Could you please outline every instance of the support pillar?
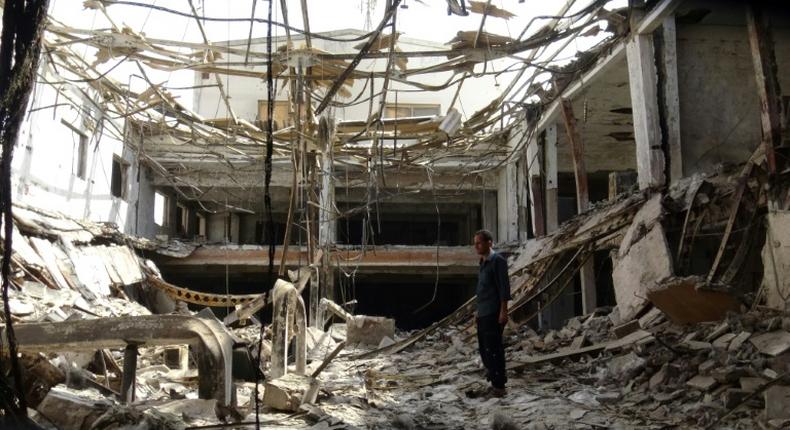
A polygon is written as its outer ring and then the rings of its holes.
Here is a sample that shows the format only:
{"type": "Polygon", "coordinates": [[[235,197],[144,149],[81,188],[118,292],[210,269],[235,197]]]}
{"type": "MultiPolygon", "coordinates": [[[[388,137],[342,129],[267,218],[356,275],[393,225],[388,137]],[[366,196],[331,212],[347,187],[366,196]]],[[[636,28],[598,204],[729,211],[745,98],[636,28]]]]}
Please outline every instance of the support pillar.
{"type": "MultiPolygon", "coordinates": [[[[644,189],[663,186],[665,182],[665,157],[660,145],[662,145],[657,90],[658,86],[653,38],[653,34],[632,34],[631,39],[626,46],[626,52],[628,67],[635,140],[638,178],[640,189],[644,189]]],[[[638,10],[632,11],[634,22],[639,22],[642,16],[638,10]]],[[[632,28],[636,28],[636,24],[632,24],[632,28]]]]}
{"type": "Polygon", "coordinates": [[[337,215],[335,208],[335,184],[333,178],[333,138],[334,128],[333,119],[323,116],[319,119],[319,144],[322,150],[321,159],[321,168],[322,182],[320,200],[319,225],[319,246],[323,251],[323,256],[321,262],[321,269],[318,282],[313,283],[311,277],[310,304],[310,320],[312,326],[317,327],[322,323],[319,313],[319,305],[321,298],[335,300],[334,281],[334,273],[330,256],[332,255],[331,248],[335,246],[337,239],[336,221],[337,215]],[[323,291],[319,291],[319,285],[323,285],[323,291]]]}
{"type": "Polygon", "coordinates": [[[675,18],[673,14],[663,20],[661,32],[661,44],[660,61],[663,79],[662,86],[662,98],[663,114],[661,119],[663,128],[666,132],[666,140],[669,162],[669,181],[674,182],[680,180],[683,176],[679,106],[678,72],[677,55],[677,36],[675,18]]]}
{"type": "MultiPolygon", "coordinates": [[[[584,157],[584,151],[583,142],[576,126],[576,119],[574,115],[570,100],[561,100],[561,111],[571,149],[574,167],[576,187],[578,212],[583,214],[589,207],[589,195],[588,182],[584,157]]],[[[583,313],[588,314],[593,312],[597,305],[594,265],[593,259],[589,259],[580,269],[579,274],[581,280],[582,302],[583,313]]]]}
{"type": "Polygon", "coordinates": [[[783,164],[775,155],[775,149],[781,146],[782,110],[781,90],[777,74],[777,67],[773,37],[766,5],[761,2],[749,2],[746,7],[746,18],[748,34],[755,74],[755,78],[761,109],[761,120],[763,143],[769,174],[775,174],[783,169],[783,164]]]}
{"type": "Polygon", "coordinates": [[[544,152],[546,190],[545,199],[546,228],[547,234],[557,230],[558,226],[558,176],[557,153],[557,125],[551,124],[545,130],[544,152]]]}
{"type": "Polygon", "coordinates": [[[128,344],[124,351],[124,355],[123,372],[121,392],[121,403],[130,403],[135,401],[136,376],[138,352],[138,347],[134,344],[128,344]]]}

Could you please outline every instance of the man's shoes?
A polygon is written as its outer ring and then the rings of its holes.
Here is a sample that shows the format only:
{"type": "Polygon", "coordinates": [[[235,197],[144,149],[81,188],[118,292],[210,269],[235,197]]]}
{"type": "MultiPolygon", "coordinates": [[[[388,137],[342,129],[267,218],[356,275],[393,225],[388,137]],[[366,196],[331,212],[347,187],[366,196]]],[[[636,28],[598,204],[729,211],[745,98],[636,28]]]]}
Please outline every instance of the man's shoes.
{"type": "Polygon", "coordinates": [[[488,389],[486,393],[486,397],[491,398],[502,398],[506,396],[507,392],[505,388],[497,388],[492,386],[488,389]]]}

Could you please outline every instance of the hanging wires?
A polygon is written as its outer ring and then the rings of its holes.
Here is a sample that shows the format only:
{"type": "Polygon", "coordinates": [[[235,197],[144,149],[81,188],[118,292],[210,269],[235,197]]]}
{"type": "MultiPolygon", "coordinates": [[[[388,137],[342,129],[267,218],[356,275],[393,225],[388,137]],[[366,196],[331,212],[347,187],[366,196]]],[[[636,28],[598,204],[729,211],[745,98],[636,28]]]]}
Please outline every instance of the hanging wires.
{"type": "MultiPolygon", "coordinates": [[[[266,155],[264,163],[264,188],[265,222],[269,240],[268,255],[268,264],[266,285],[270,286],[273,282],[273,272],[275,251],[274,230],[272,215],[272,202],[270,190],[272,171],[273,139],[274,86],[271,66],[266,72],[267,90],[267,115],[266,138],[266,155]]],[[[254,392],[255,404],[255,417],[256,429],[260,429],[260,412],[259,383],[262,375],[260,369],[264,328],[261,324],[258,340],[258,346],[256,365],[256,379],[254,392]]],[[[270,65],[272,60],[272,16],[273,0],[269,0],[268,9],[267,42],[267,55],[270,65]]]]}

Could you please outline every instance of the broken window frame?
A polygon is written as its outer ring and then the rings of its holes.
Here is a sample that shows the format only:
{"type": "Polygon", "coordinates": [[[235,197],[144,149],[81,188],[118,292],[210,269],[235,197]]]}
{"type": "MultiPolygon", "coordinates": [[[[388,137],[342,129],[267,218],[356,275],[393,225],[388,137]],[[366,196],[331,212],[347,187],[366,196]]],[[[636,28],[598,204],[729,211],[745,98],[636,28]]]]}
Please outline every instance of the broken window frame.
{"type": "Polygon", "coordinates": [[[128,196],[127,190],[128,184],[128,173],[129,163],[127,162],[117,155],[113,155],[110,179],[110,192],[113,197],[125,200],[128,196]],[[117,179],[118,183],[116,185],[116,170],[117,172],[117,179]]]}
{"type": "Polygon", "coordinates": [[[402,103],[394,104],[389,103],[385,105],[384,116],[385,119],[407,118],[411,117],[432,116],[436,116],[441,114],[441,104],[437,103],[436,104],[428,103],[402,103]],[[431,109],[432,113],[424,112],[431,109]],[[418,110],[425,110],[422,112],[418,112],[418,110]],[[405,115],[401,115],[402,112],[405,115]]]}
{"type": "Polygon", "coordinates": [[[72,159],[72,174],[82,180],[87,180],[88,150],[88,135],[64,119],[61,119],[61,123],[71,130],[70,131],[78,136],[78,141],[74,142],[73,151],[75,158],[72,159]]]}

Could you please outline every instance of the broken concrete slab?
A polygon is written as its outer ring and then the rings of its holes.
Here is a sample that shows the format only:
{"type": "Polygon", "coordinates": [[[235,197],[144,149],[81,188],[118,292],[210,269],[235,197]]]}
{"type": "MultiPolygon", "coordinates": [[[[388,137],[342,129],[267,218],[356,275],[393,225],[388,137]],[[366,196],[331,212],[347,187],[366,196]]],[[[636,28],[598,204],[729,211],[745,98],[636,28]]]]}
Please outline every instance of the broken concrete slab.
{"type": "Polygon", "coordinates": [[[627,321],[636,317],[638,313],[648,305],[646,298],[648,291],[660,281],[673,275],[672,259],[663,229],[660,224],[655,224],[650,231],[629,247],[624,239],[615,262],[612,275],[617,305],[619,309],[621,321],[627,321]]]}
{"type": "Polygon", "coordinates": [[[727,349],[730,343],[737,335],[733,333],[727,333],[720,336],[712,342],[712,347],[722,349],[727,349]]]}
{"type": "Polygon", "coordinates": [[[263,404],[276,410],[289,411],[293,412],[297,411],[302,403],[314,403],[318,390],[310,389],[319,382],[314,378],[308,376],[289,373],[275,379],[265,382],[264,387],[263,404]]]}
{"type": "Polygon", "coordinates": [[[610,360],[607,368],[609,377],[616,380],[623,381],[627,381],[638,375],[644,368],[647,362],[644,358],[640,357],[633,352],[616,357],[610,360]]]}
{"type": "Polygon", "coordinates": [[[748,392],[752,392],[756,391],[759,387],[767,382],[765,379],[758,377],[743,377],[739,379],[739,382],[741,389],[748,392]]]}
{"type": "Polygon", "coordinates": [[[65,388],[56,387],[48,392],[36,409],[42,416],[59,428],[86,430],[92,428],[94,422],[112,407],[112,403],[104,398],[98,391],[88,390],[77,391],[65,388]]]}
{"type": "Polygon", "coordinates": [[[765,408],[765,417],[767,420],[780,419],[790,419],[790,386],[786,386],[774,385],[765,390],[764,394],[765,408]]]}
{"type": "Polygon", "coordinates": [[[728,348],[728,351],[733,352],[739,350],[746,341],[750,338],[752,334],[748,332],[742,332],[735,336],[732,340],[728,348]]]}
{"type": "Polygon", "coordinates": [[[690,387],[698,389],[702,391],[708,391],[718,384],[714,377],[701,375],[697,375],[685,383],[690,387]]]}
{"type": "Polygon", "coordinates": [[[380,344],[385,337],[393,338],[395,331],[395,320],[390,318],[361,315],[354,315],[347,323],[347,342],[350,344],[360,343],[360,344],[376,346],[380,344]]]}
{"type": "Polygon", "coordinates": [[[622,338],[642,328],[640,324],[639,320],[633,320],[617,326],[612,329],[615,335],[618,339],[622,338]]]}
{"type": "Polygon", "coordinates": [[[647,292],[647,297],[655,306],[663,311],[673,322],[683,324],[722,320],[728,312],[736,312],[740,310],[740,304],[736,298],[730,294],[721,291],[717,291],[707,288],[702,278],[695,276],[688,277],[673,277],[665,279],[647,292]]]}
{"type": "Polygon", "coordinates": [[[762,334],[749,339],[750,341],[761,353],[772,356],[777,356],[789,350],[790,350],[790,333],[783,330],[777,330],[771,332],[762,334]]]}

